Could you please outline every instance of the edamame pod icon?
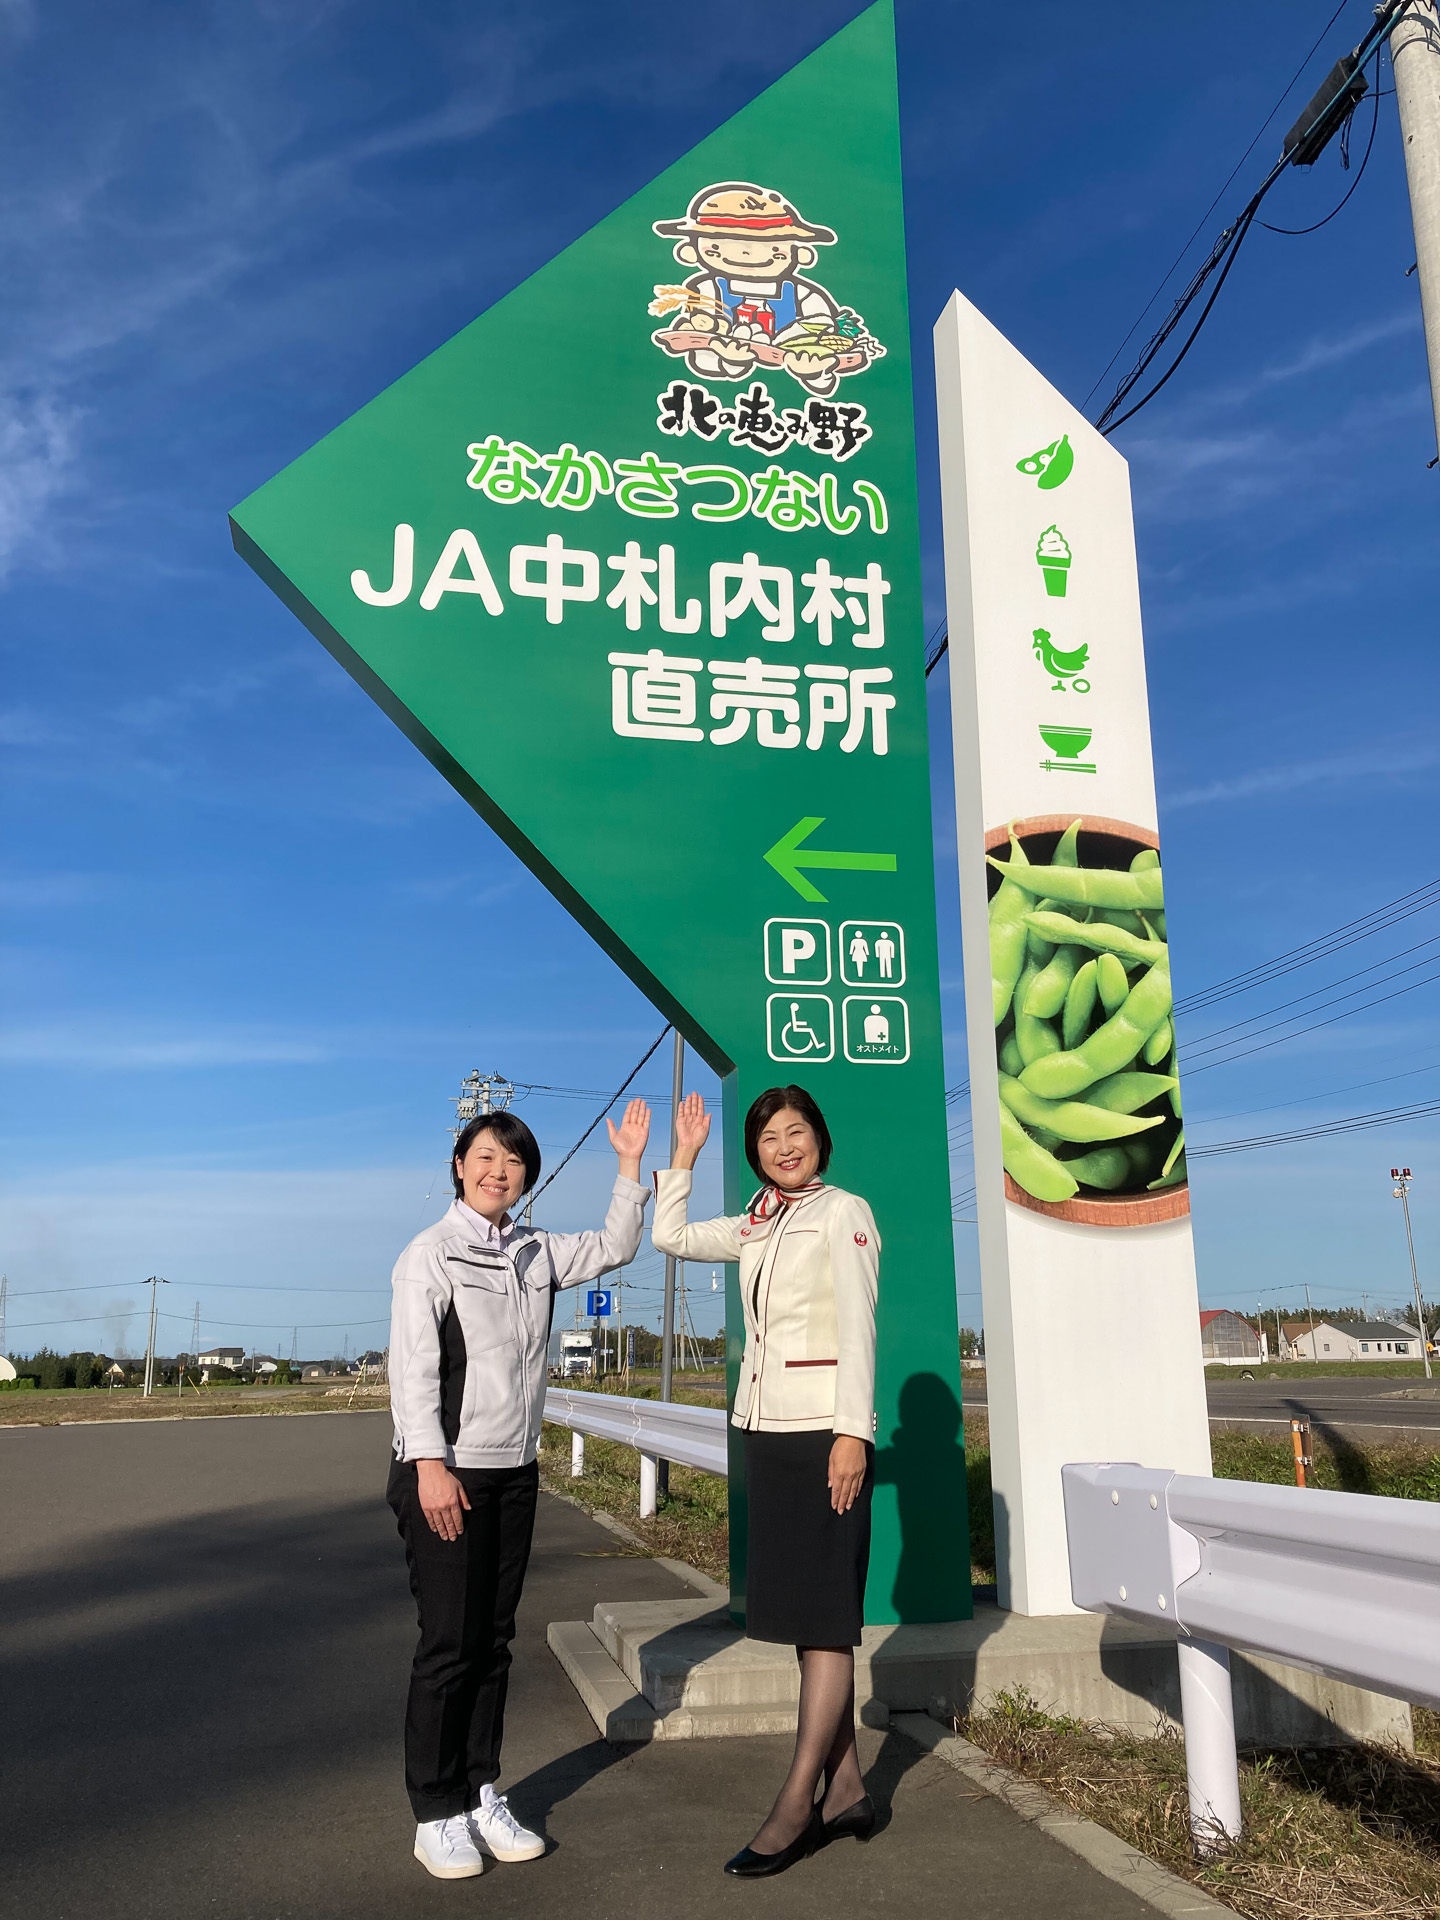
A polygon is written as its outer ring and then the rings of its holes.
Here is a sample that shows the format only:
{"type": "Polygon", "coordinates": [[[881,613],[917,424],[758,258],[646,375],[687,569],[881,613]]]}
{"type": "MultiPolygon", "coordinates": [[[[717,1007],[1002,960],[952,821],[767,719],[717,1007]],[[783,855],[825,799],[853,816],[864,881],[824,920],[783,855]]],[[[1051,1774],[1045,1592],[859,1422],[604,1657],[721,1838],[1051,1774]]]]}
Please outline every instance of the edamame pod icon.
{"type": "Polygon", "coordinates": [[[1069,476],[1073,468],[1074,456],[1067,434],[1017,463],[1017,471],[1036,478],[1040,490],[1051,490],[1061,485],[1069,476]]]}

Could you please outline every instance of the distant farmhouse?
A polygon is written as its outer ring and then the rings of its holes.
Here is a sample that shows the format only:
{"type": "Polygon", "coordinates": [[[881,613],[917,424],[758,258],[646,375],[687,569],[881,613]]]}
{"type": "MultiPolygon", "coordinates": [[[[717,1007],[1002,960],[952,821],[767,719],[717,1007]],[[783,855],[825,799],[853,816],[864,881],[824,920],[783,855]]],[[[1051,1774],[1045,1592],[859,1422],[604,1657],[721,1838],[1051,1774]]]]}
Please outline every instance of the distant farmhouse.
{"type": "Polygon", "coordinates": [[[1340,1326],[1321,1320],[1312,1328],[1308,1322],[1294,1321],[1283,1324],[1280,1358],[1302,1360],[1390,1361],[1423,1358],[1423,1349],[1418,1329],[1399,1321],[1347,1321],[1340,1326]]]}
{"type": "Polygon", "coordinates": [[[217,1347],[197,1355],[197,1363],[202,1367],[220,1366],[235,1371],[239,1370],[244,1360],[244,1349],[240,1347],[217,1347]]]}

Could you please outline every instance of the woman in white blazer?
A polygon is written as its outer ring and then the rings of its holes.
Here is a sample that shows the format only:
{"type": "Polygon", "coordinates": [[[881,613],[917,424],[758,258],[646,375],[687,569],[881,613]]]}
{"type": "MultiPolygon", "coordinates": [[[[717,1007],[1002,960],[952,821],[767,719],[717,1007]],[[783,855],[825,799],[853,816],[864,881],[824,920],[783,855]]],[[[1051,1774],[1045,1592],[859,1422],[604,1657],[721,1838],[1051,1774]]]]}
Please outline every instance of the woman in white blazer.
{"type": "Polygon", "coordinates": [[[678,1113],[673,1167],[656,1175],[657,1203],[652,1237],[657,1250],[687,1260],[739,1262],[746,1341],[732,1421],[744,1431],[748,1509],[746,1625],[749,1637],[795,1645],[801,1664],[799,1722],[793,1763],[769,1815],[750,1844],[726,1863],[725,1872],[743,1877],[773,1876],[833,1837],[868,1838],[876,1818],[859,1769],[854,1730],[854,1646],[860,1644],[869,1549],[874,1427],[875,1312],[880,1244],[873,1216],[865,1200],[823,1182],[833,1145],[820,1108],[804,1089],[793,1085],[766,1091],[751,1106],[743,1129],[746,1157],[762,1184],[745,1214],[691,1224],[686,1218],[692,1171],[711,1124],[698,1094],[686,1097],[678,1113]]]}

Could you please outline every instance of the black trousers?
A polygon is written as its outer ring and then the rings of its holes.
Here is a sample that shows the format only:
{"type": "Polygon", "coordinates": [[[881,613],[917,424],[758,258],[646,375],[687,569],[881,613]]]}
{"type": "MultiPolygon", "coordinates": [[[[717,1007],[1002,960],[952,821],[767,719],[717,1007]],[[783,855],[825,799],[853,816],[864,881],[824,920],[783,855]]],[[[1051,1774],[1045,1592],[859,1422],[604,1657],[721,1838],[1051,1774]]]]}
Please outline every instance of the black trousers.
{"type": "Polygon", "coordinates": [[[454,1469],[471,1504],[459,1539],[450,1542],[430,1530],[419,1504],[417,1464],[395,1462],[386,1491],[404,1544],[421,1630],[412,1669],[405,1721],[405,1783],[417,1822],[432,1821],[465,1811],[476,1803],[482,1786],[497,1780],[515,1620],[531,1546],[538,1490],[538,1464],[504,1469],[454,1469]]]}

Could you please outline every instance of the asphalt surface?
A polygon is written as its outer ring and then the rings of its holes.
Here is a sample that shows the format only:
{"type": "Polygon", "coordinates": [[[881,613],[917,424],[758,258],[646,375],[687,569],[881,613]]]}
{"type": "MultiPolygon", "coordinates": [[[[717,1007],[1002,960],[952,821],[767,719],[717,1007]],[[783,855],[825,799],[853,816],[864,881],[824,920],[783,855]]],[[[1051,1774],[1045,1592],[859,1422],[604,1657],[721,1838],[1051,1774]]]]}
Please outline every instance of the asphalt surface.
{"type": "MultiPolygon", "coordinates": [[[[1330,1426],[1337,1430],[1380,1429],[1424,1439],[1429,1434],[1440,1432],[1440,1376],[1432,1387],[1420,1379],[1320,1375],[1307,1380],[1302,1363],[1289,1363],[1275,1380],[1266,1376],[1273,1370],[1259,1363],[1254,1380],[1207,1380],[1207,1403],[1212,1424],[1287,1427],[1295,1415],[1306,1415],[1314,1427],[1330,1426]]],[[[963,1400],[977,1409],[986,1405],[986,1386],[964,1377],[963,1400]]]]}
{"type": "Polygon", "coordinates": [[[757,1828],[789,1759],[785,1738],[676,1742],[619,1752],[604,1745],[543,1639],[549,1619],[588,1617],[599,1599],[671,1597],[681,1582],[564,1503],[544,1496],[517,1643],[501,1789],[552,1845],[543,1861],[491,1868],[480,1882],[436,1883],[412,1860],[413,1828],[401,1781],[400,1726],[415,1625],[400,1546],[381,1496],[390,1431],[384,1414],[8,1429],[0,1434],[0,1906],[6,1920],[323,1920],[467,1913],[628,1920],[780,1915],[817,1920],[962,1909],[969,1920],[1135,1920],[1154,1912],[899,1735],[862,1734],[862,1757],[885,1824],[868,1847],[845,1841],[769,1883],[728,1881],[719,1866],[757,1828]]]}

